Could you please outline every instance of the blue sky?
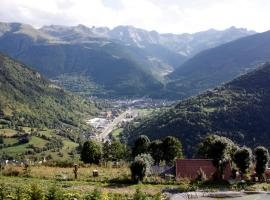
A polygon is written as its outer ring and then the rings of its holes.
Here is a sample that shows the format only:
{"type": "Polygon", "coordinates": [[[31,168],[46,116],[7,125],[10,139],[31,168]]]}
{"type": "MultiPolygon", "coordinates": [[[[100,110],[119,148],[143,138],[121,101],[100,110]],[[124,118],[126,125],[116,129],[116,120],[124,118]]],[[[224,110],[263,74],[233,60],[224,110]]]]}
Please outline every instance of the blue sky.
{"type": "Polygon", "coordinates": [[[173,32],[171,33],[196,32],[212,28],[219,29],[224,29],[233,26],[251,29],[260,32],[270,30],[270,23],[268,19],[270,19],[270,0],[0,0],[0,21],[9,22],[20,22],[34,25],[35,27],[39,27],[43,25],[57,24],[64,25],[72,25],[83,24],[87,26],[107,26],[112,28],[118,25],[131,25],[149,30],[155,30],[162,33],[173,32]]]}

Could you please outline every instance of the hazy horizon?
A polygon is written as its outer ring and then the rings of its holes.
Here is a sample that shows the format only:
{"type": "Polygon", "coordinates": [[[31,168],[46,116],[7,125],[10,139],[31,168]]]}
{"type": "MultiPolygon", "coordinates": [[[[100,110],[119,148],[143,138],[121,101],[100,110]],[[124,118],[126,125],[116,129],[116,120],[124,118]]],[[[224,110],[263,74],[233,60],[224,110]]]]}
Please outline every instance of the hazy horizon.
{"type": "Polygon", "coordinates": [[[25,0],[0,0],[0,21],[7,22],[18,22],[31,25],[35,27],[39,27],[52,24],[57,25],[74,26],[81,24],[90,27],[94,26],[99,27],[108,27],[111,29],[119,25],[127,25],[132,26],[150,31],[154,30],[160,33],[173,33],[177,34],[186,33],[193,33],[212,29],[223,30],[233,26],[240,28],[244,28],[258,32],[262,32],[270,30],[270,24],[264,23],[270,16],[269,10],[270,6],[270,2],[265,0],[223,0],[219,1],[209,0],[197,0],[193,1],[183,0],[139,0],[135,1],[125,0],[94,0],[90,1],[82,0],[49,0],[45,1],[25,0]]]}
{"type": "Polygon", "coordinates": [[[208,29],[200,30],[196,32],[181,32],[177,33],[169,32],[159,32],[158,30],[154,30],[148,29],[143,28],[132,25],[126,25],[120,24],[113,27],[101,26],[94,26],[82,24],[67,25],[59,24],[45,24],[41,26],[34,26],[33,24],[25,23],[18,21],[0,21],[0,23],[18,23],[32,26],[33,27],[36,29],[38,29],[47,26],[58,26],[71,27],[75,27],[81,25],[85,26],[89,28],[95,27],[102,28],[108,28],[111,30],[119,26],[128,26],[133,27],[138,29],[142,29],[151,32],[151,31],[155,31],[161,34],[181,34],[190,34],[207,31],[211,30],[224,31],[224,30],[229,29],[233,27],[239,29],[245,29],[249,31],[254,31],[258,33],[260,33],[260,32],[250,29],[245,28],[247,27],[237,27],[233,25],[225,28],[223,29],[218,29],[214,27],[212,27],[208,29]]]}

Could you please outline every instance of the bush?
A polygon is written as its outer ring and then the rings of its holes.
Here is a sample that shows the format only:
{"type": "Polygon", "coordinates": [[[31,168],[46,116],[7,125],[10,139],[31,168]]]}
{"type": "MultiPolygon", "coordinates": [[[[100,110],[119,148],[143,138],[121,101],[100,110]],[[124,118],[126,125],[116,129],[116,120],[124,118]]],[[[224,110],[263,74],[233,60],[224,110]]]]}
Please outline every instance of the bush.
{"type": "Polygon", "coordinates": [[[14,200],[24,200],[25,198],[25,196],[23,188],[19,187],[16,187],[15,189],[15,193],[14,200]]]}
{"type": "Polygon", "coordinates": [[[150,174],[150,170],[152,163],[153,165],[153,161],[152,157],[148,154],[143,154],[136,156],[133,162],[130,167],[131,173],[131,177],[134,182],[137,183],[144,180],[142,179],[146,178],[144,177],[150,174]]]}
{"type": "Polygon", "coordinates": [[[44,199],[44,195],[43,191],[40,187],[40,186],[36,184],[32,184],[31,187],[29,194],[29,196],[30,200],[42,200],[44,199]]]}
{"type": "Polygon", "coordinates": [[[54,185],[55,186],[50,187],[47,194],[46,195],[46,200],[64,200],[65,198],[64,199],[64,195],[62,191],[62,190],[54,185]]]}
{"type": "Polygon", "coordinates": [[[147,200],[148,199],[146,194],[142,192],[138,189],[137,189],[133,196],[133,200],[147,200]]]}
{"type": "Polygon", "coordinates": [[[265,171],[266,171],[269,160],[269,154],[268,149],[262,146],[258,146],[254,151],[255,155],[256,164],[255,168],[256,174],[262,182],[262,179],[263,181],[265,177],[264,176],[265,171]]]}
{"type": "Polygon", "coordinates": [[[87,200],[101,200],[102,198],[102,192],[96,188],[94,191],[86,195],[84,199],[87,200]]]}
{"type": "Polygon", "coordinates": [[[3,184],[1,184],[0,187],[0,200],[4,200],[6,197],[6,186],[3,184]]]}

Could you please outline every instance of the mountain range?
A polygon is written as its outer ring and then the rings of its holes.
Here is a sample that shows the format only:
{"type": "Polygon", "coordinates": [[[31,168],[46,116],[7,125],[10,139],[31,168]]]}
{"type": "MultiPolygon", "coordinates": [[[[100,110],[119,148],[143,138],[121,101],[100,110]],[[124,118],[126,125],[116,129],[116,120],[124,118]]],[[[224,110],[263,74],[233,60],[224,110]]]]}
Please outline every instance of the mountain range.
{"type": "Polygon", "coordinates": [[[172,73],[168,75],[171,81],[168,87],[177,91],[188,91],[190,92],[183,94],[188,96],[197,94],[202,91],[217,86],[251,70],[257,67],[261,64],[270,60],[270,31],[257,34],[238,39],[211,49],[205,50],[188,60],[180,66],[172,73]]]}
{"type": "Polygon", "coordinates": [[[54,25],[44,27],[37,29],[29,25],[17,23],[0,23],[0,50],[14,58],[30,66],[39,72],[47,78],[51,79],[64,88],[83,95],[92,95],[102,97],[137,97],[148,96],[156,98],[183,98],[188,92],[179,87],[175,80],[171,81],[171,74],[178,71],[179,66],[196,53],[239,38],[254,34],[256,32],[243,29],[239,29],[232,27],[223,31],[219,31],[212,29],[206,31],[193,34],[160,34],[154,31],[148,31],[129,26],[119,26],[111,30],[105,27],[88,27],[81,25],[71,27],[54,25]],[[175,87],[179,92],[175,94],[175,87]]]}
{"type": "Polygon", "coordinates": [[[270,63],[265,63],[257,69],[239,77],[228,83],[213,90],[206,91],[202,94],[182,101],[169,109],[158,112],[147,118],[142,120],[140,124],[135,123],[127,126],[122,135],[131,142],[140,135],[144,134],[148,136],[152,139],[158,139],[168,135],[172,135],[177,137],[183,142],[185,149],[185,155],[192,156],[196,154],[196,146],[206,134],[219,134],[230,138],[242,145],[253,147],[260,145],[264,145],[269,147],[270,134],[270,127],[269,123],[270,117],[270,89],[269,85],[270,81],[270,63]]]}

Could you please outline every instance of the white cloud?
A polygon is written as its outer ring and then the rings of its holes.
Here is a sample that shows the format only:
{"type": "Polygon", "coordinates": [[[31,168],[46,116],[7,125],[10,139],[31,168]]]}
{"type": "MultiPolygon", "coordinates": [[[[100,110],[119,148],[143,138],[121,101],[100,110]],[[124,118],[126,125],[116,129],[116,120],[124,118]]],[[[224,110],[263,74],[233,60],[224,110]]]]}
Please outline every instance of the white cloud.
{"type": "Polygon", "coordinates": [[[264,31],[270,29],[270,24],[266,22],[270,17],[270,1],[266,0],[172,0],[82,0],[0,0],[0,21],[16,22],[20,22],[39,26],[53,24],[73,25],[80,24],[84,24],[88,26],[107,26],[111,28],[118,25],[130,25],[151,30],[156,30],[160,32],[172,32],[176,33],[189,32],[195,32],[211,28],[224,29],[230,26],[244,27],[258,31],[264,31]]]}

